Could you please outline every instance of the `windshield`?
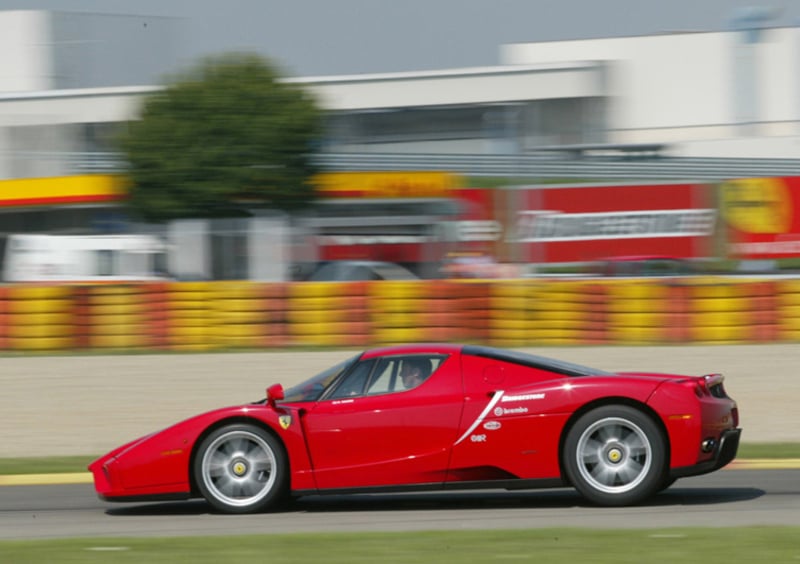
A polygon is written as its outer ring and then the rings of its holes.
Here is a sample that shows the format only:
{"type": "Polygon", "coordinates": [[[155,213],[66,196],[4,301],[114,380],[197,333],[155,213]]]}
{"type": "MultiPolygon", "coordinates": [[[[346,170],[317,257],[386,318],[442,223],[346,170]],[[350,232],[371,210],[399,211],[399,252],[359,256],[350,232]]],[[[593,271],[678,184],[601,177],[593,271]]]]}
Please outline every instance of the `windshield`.
{"type": "Polygon", "coordinates": [[[360,358],[360,354],[344,361],[297,385],[285,390],[283,403],[288,402],[315,401],[328,389],[338,376],[346,371],[360,358]]]}
{"type": "Polygon", "coordinates": [[[412,280],[417,278],[412,273],[405,269],[396,265],[390,265],[376,265],[373,269],[382,279],[389,280],[412,280]]]}

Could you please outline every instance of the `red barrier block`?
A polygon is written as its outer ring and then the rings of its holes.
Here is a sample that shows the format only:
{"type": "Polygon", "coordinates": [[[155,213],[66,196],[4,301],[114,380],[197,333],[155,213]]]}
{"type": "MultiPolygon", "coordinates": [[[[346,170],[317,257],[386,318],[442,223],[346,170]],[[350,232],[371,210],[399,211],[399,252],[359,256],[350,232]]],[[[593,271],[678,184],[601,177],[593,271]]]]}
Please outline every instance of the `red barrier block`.
{"type": "Polygon", "coordinates": [[[73,297],[73,317],[74,337],[75,347],[84,349],[91,347],[91,336],[93,332],[91,305],[91,299],[92,287],[83,285],[81,286],[75,286],[72,291],[73,297]]]}
{"type": "Polygon", "coordinates": [[[667,288],[667,313],[664,314],[664,341],[671,343],[684,343],[691,341],[691,326],[692,322],[691,309],[690,287],[679,285],[674,285],[667,288]]]}
{"type": "Polygon", "coordinates": [[[8,291],[7,287],[0,287],[0,350],[9,350],[8,333],[9,320],[8,311],[8,291]]]}

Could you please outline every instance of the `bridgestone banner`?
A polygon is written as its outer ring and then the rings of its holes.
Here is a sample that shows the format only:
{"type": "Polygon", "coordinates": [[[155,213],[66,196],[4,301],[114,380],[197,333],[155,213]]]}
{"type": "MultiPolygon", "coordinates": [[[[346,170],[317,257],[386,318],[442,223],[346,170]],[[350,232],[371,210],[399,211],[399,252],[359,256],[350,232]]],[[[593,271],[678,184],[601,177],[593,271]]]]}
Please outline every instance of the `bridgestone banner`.
{"type": "Polygon", "coordinates": [[[520,212],[516,232],[516,240],[522,242],[553,241],[568,241],[623,238],[709,236],[713,231],[716,214],[714,209],[690,210],[657,210],[637,212],[617,212],[574,214],[546,211],[530,211],[520,212]]]}
{"type": "Polygon", "coordinates": [[[705,184],[656,184],[650,185],[553,186],[522,189],[509,200],[511,225],[506,226],[506,243],[518,246],[516,255],[519,260],[531,263],[565,263],[594,261],[612,257],[655,255],[683,258],[699,258],[711,256],[718,215],[713,197],[713,187],[705,184]]]}

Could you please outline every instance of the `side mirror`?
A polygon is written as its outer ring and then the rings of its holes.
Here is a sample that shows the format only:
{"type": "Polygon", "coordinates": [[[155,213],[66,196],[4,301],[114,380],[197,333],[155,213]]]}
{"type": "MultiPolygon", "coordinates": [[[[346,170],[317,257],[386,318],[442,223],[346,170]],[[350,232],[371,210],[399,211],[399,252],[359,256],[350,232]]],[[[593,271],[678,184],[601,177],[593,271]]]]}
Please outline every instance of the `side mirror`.
{"type": "Polygon", "coordinates": [[[281,384],[273,384],[266,389],[267,404],[274,408],[276,402],[284,399],[284,390],[281,384]]]}

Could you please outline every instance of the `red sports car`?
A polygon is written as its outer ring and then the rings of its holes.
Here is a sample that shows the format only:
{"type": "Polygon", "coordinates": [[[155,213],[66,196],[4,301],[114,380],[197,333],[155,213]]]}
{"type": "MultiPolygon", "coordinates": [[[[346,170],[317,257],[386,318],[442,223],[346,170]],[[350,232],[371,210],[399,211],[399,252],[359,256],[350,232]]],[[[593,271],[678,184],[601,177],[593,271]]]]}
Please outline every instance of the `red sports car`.
{"type": "Polygon", "coordinates": [[[492,347],[449,344],[424,344],[380,348],[363,352],[290,389],[272,385],[263,401],[207,412],[117,448],[89,465],[99,497],[112,501],[139,501],[203,497],[216,509],[234,514],[272,509],[288,497],[314,494],[486,488],[517,489],[573,486],[591,503],[611,506],[635,504],[670,486],[677,478],[710,472],[727,465],[736,455],[741,431],[736,403],[725,393],[722,375],[688,376],[641,373],[611,373],[562,361],[492,347]]]}

